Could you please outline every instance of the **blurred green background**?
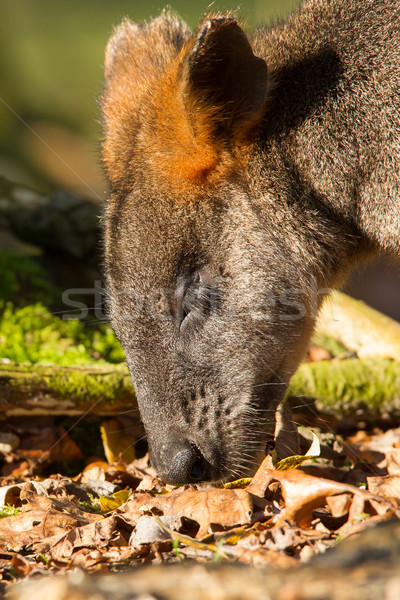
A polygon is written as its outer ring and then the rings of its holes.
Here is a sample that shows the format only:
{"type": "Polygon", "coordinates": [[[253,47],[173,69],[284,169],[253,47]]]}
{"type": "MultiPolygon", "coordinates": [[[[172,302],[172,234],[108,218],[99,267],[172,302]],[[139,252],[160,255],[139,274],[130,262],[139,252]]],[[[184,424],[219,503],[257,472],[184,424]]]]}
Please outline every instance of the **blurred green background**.
{"type": "MultiPolygon", "coordinates": [[[[104,48],[113,26],[125,16],[137,21],[148,20],[158,15],[165,6],[162,0],[6,0],[0,0],[1,15],[0,46],[0,174],[13,181],[30,184],[40,191],[59,187],[102,200],[106,188],[99,165],[98,140],[101,135],[96,100],[101,89],[104,48]]],[[[245,0],[239,5],[233,0],[217,0],[213,5],[213,10],[239,9],[239,14],[251,29],[257,25],[285,16],[297,4],[299,0],[245,0]]],[[[201,14],[209,8],[209,0],[184,1],[176,0],[171,6],[194,28],[201,14]]]]}

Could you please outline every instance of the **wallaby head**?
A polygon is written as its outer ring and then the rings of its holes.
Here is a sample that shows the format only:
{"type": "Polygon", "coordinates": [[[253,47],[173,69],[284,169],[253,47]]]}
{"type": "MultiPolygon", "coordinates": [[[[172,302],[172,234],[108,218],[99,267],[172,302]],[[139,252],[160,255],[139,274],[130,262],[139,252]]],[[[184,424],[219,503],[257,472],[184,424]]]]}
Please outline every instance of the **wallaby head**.
{"type": "Polygon", "coordinates": [[[295,16],[293,28],[259,33],[252,45],[233,16],[206,17],[193,35],[179,19],[165,15],[142,27],[126,20],[117,28],[108,45],[105,66],[106,83],[102,101],[104,124],[103,161],[111,186],[105,214],[105,251],[111,321],[126,353],[144,426],[147,432],[152,462],[161,477],[172,483],[233,478],[253,472],[275,434],[277,408],[283,398],[290,378],[306,351],[320,301],[327,290],[357,254],[376,244],[366,236],[347,189],[353,174],[348,150],[341,151],[342,184],[332,179],[332,173],[340,170],[333,156],[329,174],[330,135],[337,137],[344,120],[339,101],[346,102],[344,82],[345,65],[336,39],[321,41],[315,26],[323,3],[315,0],[316,12],[306,7],[304,21],[295,16]],[[343,197],[335,196],[335,187],[342,185],[343,197]],[[318,159],[325,169],[316,169],[318,159]]]}

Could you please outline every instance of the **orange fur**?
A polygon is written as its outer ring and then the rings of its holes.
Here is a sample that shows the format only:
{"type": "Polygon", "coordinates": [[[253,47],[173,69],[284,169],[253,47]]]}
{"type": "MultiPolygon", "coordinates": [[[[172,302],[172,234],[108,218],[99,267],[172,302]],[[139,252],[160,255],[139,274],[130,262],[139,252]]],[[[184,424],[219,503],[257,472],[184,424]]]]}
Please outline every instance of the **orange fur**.
{"type": "Polygon", "coordinates": [[[150,167],[159,173],[166,173],[169,179],[176,184],[181,180],[196,184],[211,183],[216,175],[232,167],[232,158],[222,142],[213,138],[212,132],[213,112],[213,107],[198,107],[194,101],[184,93],[179,76],[185,49],[172,64],[157,87],[152,104],[152,116],[151,125],[144,129],[148,153],[151,157],[150,167]]]}
{"type": "Polygon", "coordinates": [[[159,18],[145,29],[126,21],[111,39],[107,50],[105,67],[107,83],[103,99],[103,112],[105,119],[105,140],[103,146],[103,162],[113,185],[127,187],[138,171],[145,173],[147,179],[154,179],[158,186],[168,187],[168,193],[181,196],[188,186],[211,186],[234,171],[242,168],[240,155],[245,156],[244,148],[249,145],[252,131],[263,116],[263,108],[250,113],[245,104],[245,97],[240,97],[239,109],[246,115],[242,120],[236,118],[232,101],[212,102],[214,89],[192,90],[189,84],[186,71],[188,58],[194,50],[197,36],[191,36],[178,53],[165,34],[166,20],[159,18]],[[230,135],[221,134],[217,128],[230,127],[230,135]]]}

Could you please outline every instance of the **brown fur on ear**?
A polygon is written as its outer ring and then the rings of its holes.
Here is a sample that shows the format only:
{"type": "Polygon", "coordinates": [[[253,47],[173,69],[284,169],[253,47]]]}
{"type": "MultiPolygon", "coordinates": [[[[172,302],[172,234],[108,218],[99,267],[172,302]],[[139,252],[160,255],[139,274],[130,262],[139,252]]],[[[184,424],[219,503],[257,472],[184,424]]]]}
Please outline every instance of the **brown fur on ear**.
{"type": "Polygon", "coordinates": [[[225,143],[213,138],[211,125],[214,114],[214,107],[202,107],[199,111],[185,89],[185,81],[182,77],[182,65],[186,51],[186,47],[167,70],[154,91],[151,106],[151,111],[148,111],[146,125],[140,133],[141,148],[147,147],[152,155],[151,162],[156,171],[165,173],[174,186],[179,188],[184,181],[200,184],[213,177],[223,161],[225,168],[230,161],[225,148],[225,143]]]}
{"type": "Polygon", "coordinates": [[[106,70],[107,84],[103,102],[103,112],[106,123],[106,138],[102,158],[112,182],[128,176],[135,152],[136,167],[155,174],[163,173],[171,186],[180,189],[185,182],[194,184],[211,183],[221,175],[234,168],[236,148],[248,143],[252,132],[264,116],[268,84],[267,67],[264,61],[254,55],[246,35],[232,17],[208,18],[200,27],[197,34],[182,45],[189,32],[164,17],[145,28],[127,22],[123,23],[109,43],[106,56],[106,70]]]}
{"type": "Polygon", "coordinates": [[[137,25],[127,18],[116,28],[107,45],[105,56],[105,85],[101,100],[101,105],[104,127],[104,136],[102,156],[104,166],[113,185],[124,184],[132,173],[131,169],[136,137],[145,119],[143,104],[147,102],[146,97],[152,98],[159,81],[163,76],[167,67],[176,57],[181,47],[189,38],[191,33],[186,24],[168,13],[164,13],[147,26],[137,25]]]}
{"type": "Polygon", "coordinates": [[[154,127],[168,155],[168,164],[163,166],[175,178],[180,177],[195,183],[211,183],[222,175],[235,168],[235,149],[248,143],[254,130],[264,115],[268,84],[266,63],[254,55],[246,36],[233,17],[218,17],[205,20],[196,34],[181,51],[158,90],[160,93],[156,101],[158,118],[154,127]]]}

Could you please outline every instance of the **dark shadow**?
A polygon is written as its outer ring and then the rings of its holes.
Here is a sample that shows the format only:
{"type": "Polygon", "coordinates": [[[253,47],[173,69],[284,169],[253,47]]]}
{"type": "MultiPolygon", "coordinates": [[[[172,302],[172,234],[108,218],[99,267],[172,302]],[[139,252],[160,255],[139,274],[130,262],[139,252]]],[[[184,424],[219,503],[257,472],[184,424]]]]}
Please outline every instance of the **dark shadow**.
{"type": "Polygon", "coordinates": [[[263,130],[262,137],[278,136],[299,127],[310,115],[322,109],[328,98],[334,96],[337,92],[338,84],[342,78],[343,70],[341,60],[335,49],[326,47],[314,54],[308,56],[301,60],[289,64],[274,72],[275,86],[272,92],[263,130]]]}

